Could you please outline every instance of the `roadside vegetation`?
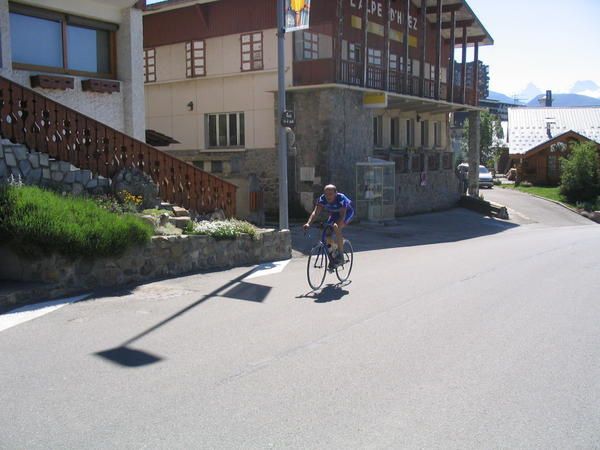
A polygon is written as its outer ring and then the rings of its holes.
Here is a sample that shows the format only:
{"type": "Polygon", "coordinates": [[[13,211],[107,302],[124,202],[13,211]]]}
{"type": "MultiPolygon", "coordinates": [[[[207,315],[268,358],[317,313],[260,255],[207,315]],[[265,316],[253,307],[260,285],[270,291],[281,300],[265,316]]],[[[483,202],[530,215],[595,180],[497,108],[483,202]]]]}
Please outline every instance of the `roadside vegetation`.
{"type": "Polygon", "coordinates": [[[209,221],[191,222],[185,230],[185,234],[200,235],[205,235],[210,236],[218,240],[230,239],[234,239],[239,236],[245,234],[255,238],[257,237],[257,230],[255,226],[247,222],[234,219],[229,220],[209,221]]]}
{"type": "Polygon", "coordinates": [[[0,243],[9,244],[16,252],[34,257],[43,254],[58,253],[69,256],[110,256],[119,255],[132,246],[144,244],[151,238],[153,231],[151,226],[130,213],[114,212],[105,203],[101,206],[95,200],[62,195],[33,186],[15,186],[8,185],[0,187],[0,243]]]}

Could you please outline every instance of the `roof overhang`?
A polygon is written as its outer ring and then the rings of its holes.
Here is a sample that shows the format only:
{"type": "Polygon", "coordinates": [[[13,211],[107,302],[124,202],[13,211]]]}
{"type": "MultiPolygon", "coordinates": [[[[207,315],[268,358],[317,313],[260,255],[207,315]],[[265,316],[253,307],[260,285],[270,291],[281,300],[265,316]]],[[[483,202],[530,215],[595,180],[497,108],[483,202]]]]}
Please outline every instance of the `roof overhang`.
{"type": "Polygon", "coordinates": [[[387,106],[372,108],[370,109],[388,110],[401,109],[399,110],[421,113],[446,113],[457,112],[480,111],[485,111],[485,108],[433,99],[419,97],[394,93],[378,90],[332,83],[327,84],[300,86],[290,87],[286,88],[286,92],[298,92],[332,88],[352,90],[365,93],[382,94],[387,94],[387,106]]]}
{"type": "Polygon", "coordinates": [[[165,0],[159,2],[147,5],[144,6],[144,15],[148,15],[153,14],[158,12],[162,12],[179,9],[195,5],[199,5],[216,2],[221,0],[165,0]]]}
{"type": "MultiPolygon", "coordinates": [[[[456,29],[455,43],[457,47],[462,45],[462,29],[465,28],[467,36],[467,46],[474,46],[477,41],[480,46],[487,45],[493,45],[494,41],[479,19],[465,0],[444,0],[442,8],[442,38],[449,41],[451,37],[451,25],[452,11],[455,15],[456,29]]],[[[421,5],[425,5],[427,9],[427,20],[432,23],[437,23],[437,0],[413,0],[413,3],[421,9],[421,5]]]]}

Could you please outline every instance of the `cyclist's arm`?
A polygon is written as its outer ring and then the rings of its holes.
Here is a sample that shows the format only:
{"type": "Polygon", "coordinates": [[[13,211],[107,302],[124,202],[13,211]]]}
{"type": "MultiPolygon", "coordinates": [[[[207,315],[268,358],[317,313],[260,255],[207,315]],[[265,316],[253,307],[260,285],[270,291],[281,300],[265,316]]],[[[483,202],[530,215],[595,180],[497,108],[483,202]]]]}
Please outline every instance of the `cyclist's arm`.
{"type": "Polygon", "coordinates": [[[306,224],[309,225],[311,224],[315,217],[319,215],[321,212],[324,206],[317,204],[314,209],[309,218],[306,224]]]}

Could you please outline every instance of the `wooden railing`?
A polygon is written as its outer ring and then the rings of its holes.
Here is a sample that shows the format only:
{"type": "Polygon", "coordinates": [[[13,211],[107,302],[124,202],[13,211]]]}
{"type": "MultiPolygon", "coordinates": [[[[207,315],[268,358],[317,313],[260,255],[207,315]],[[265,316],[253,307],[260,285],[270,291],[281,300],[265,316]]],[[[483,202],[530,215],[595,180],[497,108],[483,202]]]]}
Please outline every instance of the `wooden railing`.
{"type": "Polygon", "coordinates": [[[30,149],[45,153],[56,159],[69,162],[79,168],[88,170],[110,179],[123,168],[138,168],[150,176],[159,186],[159,194],[162,200],[202,213],[222,209],[229,218],[236,214],[236,186],[199,169],[192,165],[109,127],[101,123],[5,78],[0,77],[0,134],[15,143],[24,144],[30,149]]]}

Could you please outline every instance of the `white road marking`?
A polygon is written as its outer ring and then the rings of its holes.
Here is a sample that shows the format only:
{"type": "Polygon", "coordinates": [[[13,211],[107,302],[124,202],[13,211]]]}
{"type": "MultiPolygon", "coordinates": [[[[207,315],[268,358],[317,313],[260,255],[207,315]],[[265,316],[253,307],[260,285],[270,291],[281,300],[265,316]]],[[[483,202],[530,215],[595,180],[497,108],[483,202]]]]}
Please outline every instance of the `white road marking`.
{"type": "Polygon", "coordinates": [[[290,261],[289,259],[287,260],[274,262],[270,263],[266,263],[258,265],[251,274],[246,277],[242,281],[260,277],[265,276],[281,273],[290,261]]]}
{"type": "Polygon", "coordinates": [[[42,316],[59,309],[66,305],[80,301],[88,297],[91,294],[87,294],[79,296],[56,300],[26,306],[10,311],[4,314],[0,315],[0,332],[34,319],[42,316]]]}

